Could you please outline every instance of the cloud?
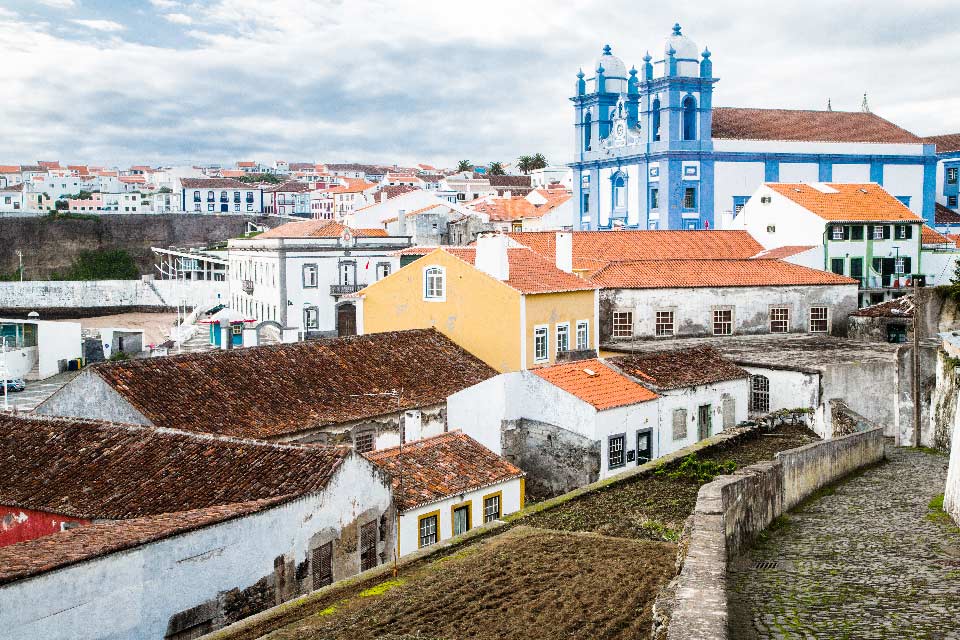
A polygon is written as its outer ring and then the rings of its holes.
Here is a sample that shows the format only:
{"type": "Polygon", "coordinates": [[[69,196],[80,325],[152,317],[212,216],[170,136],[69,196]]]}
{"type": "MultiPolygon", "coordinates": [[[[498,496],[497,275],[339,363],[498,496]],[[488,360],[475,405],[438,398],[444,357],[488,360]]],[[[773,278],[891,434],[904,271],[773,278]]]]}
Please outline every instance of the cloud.
{"type": "Polygon", "coordinates": [[[180,2],[173,0],[150,0],[150,4],[156,8],[162,10],[169,10],[178,7],[180,4],[180,2]]]}
{"type": "Polygon", "coordinates": [[[106,32],[116,32],[125,30],[125,26],[114,21],[97,19],[76,19],[71,21],[74,23],[94,30],[106,32]]]}
{"type": "Polygon", "coordinates": [[[170,14],[164,14],[163,18],[168,21],[175,24],[189,25],[192,24],[193,20],[190,16],[185,14],[179,13],[172,13],[170,14]]]}
{"type": "Polygon", "coordinates": [[[61,9],[65,9],[74,8],[76,4],[75,0],[34,0],[38,3],[52,8],[61,9]]]}

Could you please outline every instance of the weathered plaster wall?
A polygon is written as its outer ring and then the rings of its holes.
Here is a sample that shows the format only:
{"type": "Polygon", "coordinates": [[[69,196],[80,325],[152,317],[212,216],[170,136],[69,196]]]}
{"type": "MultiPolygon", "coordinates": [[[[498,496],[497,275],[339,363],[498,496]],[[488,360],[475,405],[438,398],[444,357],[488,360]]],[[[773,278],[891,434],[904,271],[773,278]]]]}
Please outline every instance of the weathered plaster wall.
{"type": "Polygon", "coordinates": [[[787,369],[777,369],[770,367],[762,367],[749,365],[743,367],[752,375],[763,375],[769,380],[769,411],[775,411],[785,409],[805,408],[816,409],[820,403],[820,375],[815,372],[811,372],[787,369]]]}
{"type": "Polygon", "coordinates": [[[955,412],[952,424],[952,429],[948,471],[944,495],[944,509],[950,514],[954,521],[960,524],[960,414],[955,412]]]}
{"type": "Polygon", "coordinates": [[[931,446],[946,453],[951,450],[953,431],[957,416],[957,401],[960,390],[960,381],[958,381],[958,371],[954,362],[944,351],[940,350],[937,354],[935,369],[935,382],[932,393],[928,430],[931,434],[931,446]]]}
{"type": "Polygon", "coordinates": [[[219,299],[226,303],[228,289],[227,282],[209,281],[137,280],[100,280],[96,281],[46,281],[0,282],[0,310],[15,312],[40,311],[45,318],[60,315],[70,317],[70,311],[78,309],[129,310],[167,309],[181,305],[193,306],[219,299]]]}
{"type": "Polygon", "coordinates": [[[599,480],[601,460],[600,442],[555,425],[535,420],[520,419],[516,420],[504,420],[502,428],[502,455],[527,473],[526,485],[528,493],[538,498],[553,497],[599,480]]]}
{"type": "MultiPolygon", "coordinates": [[[[898,445],[911,445],[914,441],[913,348],[912,344],[901,346],[897,353],[897,391],[895,397],[895,412],[894,432],[886,434],[895,436],[898,445]]],[[[930,417],[936,379],[938,345],[933,341],[922,341],[920,347],[920,400],[921,446],[934,446],[934,433],[930,417]]],[[[852,402],[855,398],[848,398],[848,404],[856,411],[872,419],[870,415],[864,412],[852,402]]]]}
{"type": "Polygon", "coordinates": [[[43,536],[62,531],[65,526],[89,524],[91,520],[70,517],[58,514],[14,507],[0,506],[0,547],[37,538],[43,536]]]}
{"type": "Polygon", "coordinates": [[[75,417],[104,420],[114,422],[152,426],[152,422],[132,406],[98,375],[94,369],[86,369],[78,376],[62,387],[36,408],[35,413],[42,415],[75,417]]]}
{"type": "Polygon", "coordinates": [[[334,540],[334,579],[341,579],[359,571],[359,525],[385,516],[385,535],[378,549],[383,559],[391,556],[396,541],[391,494],[386,477],[358,455],[347,459],[323,491],[257,513],[84,562],[0,587],[0,627],[10,640],[48,640],[158,638],[190,630],[212,630],[312,589],[311,562],[312,550],[329,541],[334,540]]]}

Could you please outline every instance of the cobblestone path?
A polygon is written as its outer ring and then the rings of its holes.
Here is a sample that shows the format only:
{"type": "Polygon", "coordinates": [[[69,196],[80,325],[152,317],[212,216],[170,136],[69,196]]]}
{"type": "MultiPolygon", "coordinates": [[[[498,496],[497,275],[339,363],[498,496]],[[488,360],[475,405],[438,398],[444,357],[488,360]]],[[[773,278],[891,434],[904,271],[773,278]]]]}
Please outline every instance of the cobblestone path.
{"type": "Polygon", "coordinates": [[[930,500],[944,492],[947,458],[915,450],[887,447],[888,461],[844,481],[790,513],[731,566],[729,578],[731,612],[730,631],[733,639],[801,638],[866,640],[879,639],[960,639],[960,531],[941,515],[930,517],[930,500]]]}

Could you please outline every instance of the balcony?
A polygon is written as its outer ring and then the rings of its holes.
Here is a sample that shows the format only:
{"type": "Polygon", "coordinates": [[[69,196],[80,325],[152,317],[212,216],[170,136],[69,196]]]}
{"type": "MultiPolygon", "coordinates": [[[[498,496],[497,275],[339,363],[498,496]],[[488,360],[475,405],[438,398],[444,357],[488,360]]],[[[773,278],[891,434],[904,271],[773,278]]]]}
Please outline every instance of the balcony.
{"type": "Polygon", "coordinates": [[[242,280],[242,289],[246,294],[251,295],[254,290],[254,283],[252,280],[248,280],[244,279],[246,280],[242,280]]]}
{"type": "Polygon", "coordinates": [[[358,284],[336,284],[330,285],[330,294],[333,296],[339,296],[352,294],[366,287],[366,284],[356,283],[358,284]]]}
{"type": "Polygon", "coordinates": [[[926,286],[926,276],[921,274],[885,274],[881,276],[877,275],[873,275],[865,277],[853,277],[860,282],[860,288],[866,290],[885,290],[889,289],[898,290],[912,289],[913,285],[914,278],[919,286],[926,286]]]}

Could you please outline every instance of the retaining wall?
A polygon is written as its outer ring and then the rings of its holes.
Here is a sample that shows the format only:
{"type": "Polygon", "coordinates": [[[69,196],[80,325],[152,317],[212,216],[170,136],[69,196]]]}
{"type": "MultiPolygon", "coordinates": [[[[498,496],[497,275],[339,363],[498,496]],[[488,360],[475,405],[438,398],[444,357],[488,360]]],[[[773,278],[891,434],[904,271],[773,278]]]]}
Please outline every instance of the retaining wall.
{"type": "Polygon", "coordinates": [[[730,476],[723,476],[701,487],[694,512],[687,524],[685,535],[688,539],[683,567],[673,586],[670,620],[667,635],[668,640],[727,640],[727,620],[726,568],[728,560],[740,551],[776,518],[821,488],[864,466],[878,462],[884,458],[883,428],[876,428],[778,453],[773,461],[749,466],[730,476]]]}
{"type": "Polygon", "coordinates": [[[228,283],[224,281],[191,281],[157,280],[148,278],[139,280],[49,281],[0,282],[0,310],[14,314],[36,310],[41,313],[41,317],[49,319],[50,313],[45,312],[74,311],[81,309],[160,309],[171,308],[186,303],[189,307],[215,300],[219,294],[221,300],[226,301],[228,296],[228,283]]]}

